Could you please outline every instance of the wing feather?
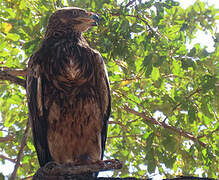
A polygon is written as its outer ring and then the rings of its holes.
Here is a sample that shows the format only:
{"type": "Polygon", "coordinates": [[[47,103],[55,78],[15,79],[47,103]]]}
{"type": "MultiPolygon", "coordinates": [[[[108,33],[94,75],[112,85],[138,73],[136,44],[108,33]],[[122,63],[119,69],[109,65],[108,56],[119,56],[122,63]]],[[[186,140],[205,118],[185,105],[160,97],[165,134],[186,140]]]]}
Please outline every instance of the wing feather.
{"type": "MultiPolygon", "coordinates": [[[[111,100],[110,89],[110,85],[108,77],[108,75],[105,64],[104,65],[104,61],[102,57],[99,53],[98,51],[98,55],[101,61],[102,61],[103,79],[103,83],[105,83],[107,90],[105,96],[107,96],[106,104],[102,105],[105,106],[106,106],[106,107],[103,117],[103,125],[101,133],[101,149],[102,147],[101,159],[103,159],[106,143],[107,136],[108,122],[110,116],[111,110],[111,100]]],[[[102,100],[102,102],[104,98],[102,97],[103,98],[102,100]]]]}
{"type": "Polygon", "coordinates": [[[103,123],[103,127],[101,133],[101,142],[102,150],[101,159],[103,159],[105,148],[107,136],[108,122],[110,116],[111,110],[111,100],[110,91],[109,82],[107,78],[106,77],[106,81],[108,94],[107,93],[108,99],[108,104],[106,113],[104,114],[103,123]]]}
{"type": "Polygon", "coordinates": [[[28,72],[27,79],[27,87],[26,85],[28,103],[29,113],[29,117],[31,121],[32,126],[32,130],[35,148],[36,148],[38,159],[41,167],[45,165],[48,162],[52,160],[49,150],[48,146],[47,137],[47,130],[48,126],[47,121],[45,115],[45,113],[43,113],[43,109],[44,109],[42,101],[43,95],[43,77],[38,76],[34,75],[34,69],[37,67],[33,65],[31,60],[30,59],[29,63],[31,71],[28,72]]]}

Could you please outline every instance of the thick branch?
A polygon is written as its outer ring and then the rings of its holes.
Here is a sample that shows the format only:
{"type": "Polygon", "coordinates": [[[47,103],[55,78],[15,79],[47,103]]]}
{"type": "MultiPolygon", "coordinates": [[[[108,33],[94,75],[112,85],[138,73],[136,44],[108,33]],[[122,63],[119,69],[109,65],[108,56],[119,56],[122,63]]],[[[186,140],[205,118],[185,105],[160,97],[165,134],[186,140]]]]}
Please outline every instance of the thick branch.
{"type": "Polygon", "coordinates": [[[21,143],[19,152],[17,156],[16,164],[15,165],[14,170],[10,178],[10,180],[15,180],[16,178],[17,171],[19,166],[20,166],[20,162],[23,155],[23,151],[27,141],[28,135],[29,137],[30,129],[30,120],[28,119],[25,131],[24,136],[21,143]]]}
{"type": "Polygon", "coordinates": [[[117,93],[117,94],[121,99],[123,97],[133,102],[138,106],[144,108],[142,109],[145,109],[145,111],[147,111],[148,112],[146,112],[144,113],[146,113],[152,117],[152,115],[150,114],[151,113],[146,110],[145,107],[141,104],[135,101],[127,96],[121,92],[117,91],[113,91],[116,93],[117,93]]]}
{"type": "Polygon", "coordinates": [[[125,111],[136,115],[153,124],[159,125],[161,127],[172,130],[173,131],[195,142],[198,142],[201,146],[205,147],[208,145],[204,143],[197,138],[193,135],[191,133],[184,131],[183,130],[169,125],[163,122],[158,121],[153,118],[148,117],[145,113],[141,113],[129,108],[128,106],[124,106],[123,108],[125,111]]]}
{"type": "Polygon", "coordinates": [[[2,66],[1,71],[7,72],[6,73],[11,75],[14,76],[26,76],[27,72],[27,70],[25,69],[12,69],[7,67],[3,67],[2,66]]]}
{"type": "Polygon", "coordinates": [[[106,171],[116,169],[121,169],[122,167],[122,163],[118,160],[107,160],[105,161],[101,161],[94,164],[86,165],[80,165],[76,166],[63,164],[58,164],[55,162],[51,162],[47,163],[44,167],[40,168],[36,173],[33,178],[33,180],[48,179],[59,179],[59,178],[64,176],[69,178],[70,179],[92,179],[89,174],[90,173],[94,173],[102,171],[106,171]]]}
{"type": "Polygon", "coordinates": [[[3,70],[0,70],[0,80],[7,80],[11,82],[22,86],[25,87],[25,80],[22,79],[8,73],[3,70]]]}
{"type": "MultiPolygon", "coordinates": [[[[52,162],[47,163],[45,166],[40,168],[33,177],[33,180],[43,180],[41,179],[50,180],[144,180],[142,179],[147,180],[146,178],[139,178],[130,177],[122,178],[102,177],[94,178],[96,177],[91,177],[89,173],[93,173],[101,171],[116,169],[120,169],[122,165],[122,163],[118,160],[106,160],[104,164],[99,162],[94,164],[89,165],[77,166],[71,166],[62,164],[62,165],[52,162]]],[[[177,178],[173,178],[173,179],[184,180],[190,180],[194,179],[205,180],[211,179],[207,178],[202,178],[190,176],[182,176],[177,178]]]]}

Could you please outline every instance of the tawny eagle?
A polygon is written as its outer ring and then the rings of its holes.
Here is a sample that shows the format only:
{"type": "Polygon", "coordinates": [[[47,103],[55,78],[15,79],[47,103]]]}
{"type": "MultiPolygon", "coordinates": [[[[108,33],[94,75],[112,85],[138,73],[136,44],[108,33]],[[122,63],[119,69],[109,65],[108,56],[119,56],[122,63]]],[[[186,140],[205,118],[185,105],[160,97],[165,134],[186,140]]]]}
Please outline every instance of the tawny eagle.
{"type": "Polygon", "coordinates": [[[27,83],[26,86],[29,111],[29,117],[31,121],[34,143],[38,158],[41,167],[50,161],[54,161],[59,163],[88,164],[100,161],[103,157],[107,134],[107,123],[110,113],[110,89],[106,69],[103,59],[98,51],[91,48],[82,35],[82,33],[98,23],[98,16],[83,9],[72,7],[74,8],[63,8],[58,10],[52,14],[49,20],[45,36],[39,49],[31,57],[28,63],[27,83]]]}

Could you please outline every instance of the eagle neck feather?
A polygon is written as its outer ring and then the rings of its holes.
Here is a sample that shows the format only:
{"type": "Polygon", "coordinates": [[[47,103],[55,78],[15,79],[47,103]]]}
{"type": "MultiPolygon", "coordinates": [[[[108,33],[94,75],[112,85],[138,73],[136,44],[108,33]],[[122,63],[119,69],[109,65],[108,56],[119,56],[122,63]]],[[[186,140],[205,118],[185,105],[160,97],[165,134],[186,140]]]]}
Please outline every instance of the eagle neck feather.
{"type": "Polygon", "coordinates": [[[94,75],[94,65],[96,53],[92,48],[90,48],[84,37],[80,34],[72,32],[59,37],[51,37],[43,41],[40,50],[35,54],[38,56],[37,60],[41,70],[45,76],[47,80],[52,81],[55,87],[60,90],[66,93],[71,93],[75,87],[80,86],[87,82],[91,81],[94,75]]]}
{"type": "Polygon", "coordinates": [[[45,38],[45,40],[48,39],[52,38],[57,39],[61,39],[66,37],[72,39],[72,38],[76,39],[81,37],[82,33],[81,32],[73,31],[71,27],[59,26],[58,27],[50,28],[47,29],[45,36],[44,40],[45,38]]]}

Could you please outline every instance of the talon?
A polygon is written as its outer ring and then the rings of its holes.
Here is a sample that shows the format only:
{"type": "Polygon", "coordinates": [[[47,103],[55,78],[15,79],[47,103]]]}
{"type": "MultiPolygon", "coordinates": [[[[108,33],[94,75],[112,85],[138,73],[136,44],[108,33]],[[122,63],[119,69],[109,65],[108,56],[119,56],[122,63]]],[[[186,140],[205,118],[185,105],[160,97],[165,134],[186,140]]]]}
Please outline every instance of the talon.
{"type": "Polygon", "coordinates": [[[101,160],[99,160],[94,163],[96,163],[102,167],[102,169],[105,165],[106,164],[105,161],[101,160]]]}
{"type": "Polygon", "coordinates": [[[52,161],[48,162],[48,163],[44,165],[43,170],[49,174],[52,174],[55,168],[59,166],[59,164],[58,163],[54,161],[52,161]]]}
{"type": "Polygon", "coordinates": [[[52,161],[48,162],[48,163],[44,165],[44,168],[49,170],[50,168],[50,170],[57,166],[59,166],[59,164],[58,163],[54,161],[52,161]]]}
{"type": "Polygon", "coordinates": [[[111,160],[107,160],[103,161],[107,164],[108,163],[115,163],[119,161],[116,159],[112,159],[111,160]]]}

